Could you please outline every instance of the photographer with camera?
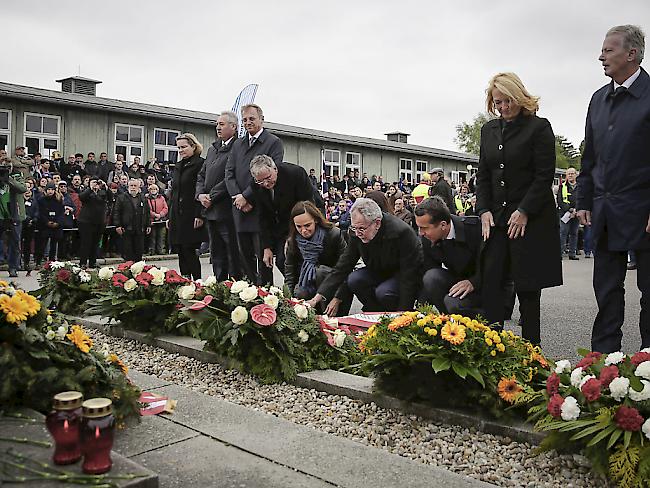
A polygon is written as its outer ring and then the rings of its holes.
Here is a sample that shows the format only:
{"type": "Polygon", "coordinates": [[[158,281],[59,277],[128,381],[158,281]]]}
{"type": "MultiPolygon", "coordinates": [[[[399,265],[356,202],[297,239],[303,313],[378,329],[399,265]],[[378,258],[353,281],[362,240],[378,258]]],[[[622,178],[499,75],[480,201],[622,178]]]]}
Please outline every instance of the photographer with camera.
{"type": "Polygon", "coordinates": [[[0,233],[2,239],[6,239],[9,269],[9,277],[18,277],[17,272],[20,260],[20,243],[22,222],[25,218],[24,194],[27,189],[22,172],[18,169],[14,169],[12,162],[5,154],[0,161],[0,233]]]}
{"type": "Polygon", "coordinates": [[[54,183],[48,183],[45,188],[45,192],[39,201],[38,234],[36,245],[35,260],[36,266],[40,266],[44,255],[45,248],[49,239],[50,243],[48,259],[54,262],[57,258],[57,253],[58,245],[62,237],[62,229],[65,213],[61,195],[57,191],[54,183]]]}
{"type": "Polygon", "coordinates": [[[31,275],[30,259],[32,247],[32,243],[36,234],[35,233],[38,221],[38,203],[34,195],[33,189],[27,184],[27,189],[24,195],[25,217],[22,223],[21,241],[21,245],[23,261],[23,269],[27,272],[26,277],[31,275]]]}
{"type": "Polygon", "coordinates": [[[82,191],[80,195],[80,199],[83,204],[78,217],[78,223],[80,243],[79,257],[80,261],[80,266],[84,267],[87,265],[91,268],[96,267],[97,250],[99,245],[100,240],[104,232],[107,207],[107,201],[112,197],[112,193],[108,191],[106,183],[97,176],[92,176],[89,182],[89,187],[82,191]]]}

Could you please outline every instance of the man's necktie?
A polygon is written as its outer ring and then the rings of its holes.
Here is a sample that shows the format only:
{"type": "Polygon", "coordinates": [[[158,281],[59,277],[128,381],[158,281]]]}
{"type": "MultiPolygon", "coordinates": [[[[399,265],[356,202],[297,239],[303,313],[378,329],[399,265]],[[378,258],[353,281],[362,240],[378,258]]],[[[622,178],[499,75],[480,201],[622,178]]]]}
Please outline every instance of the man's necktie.
{"type": "Polygon", "coordinates": [[[611,96],[614,98],[618,97],[625,93],[628,89],[624,86],[619,86],[612,92],[611,96]]]}
{"type": "Polygon", "coordinates": [[[249,148],[252,147],[256,140],[256,137],[251,137],[249,140],[249,148]]]}

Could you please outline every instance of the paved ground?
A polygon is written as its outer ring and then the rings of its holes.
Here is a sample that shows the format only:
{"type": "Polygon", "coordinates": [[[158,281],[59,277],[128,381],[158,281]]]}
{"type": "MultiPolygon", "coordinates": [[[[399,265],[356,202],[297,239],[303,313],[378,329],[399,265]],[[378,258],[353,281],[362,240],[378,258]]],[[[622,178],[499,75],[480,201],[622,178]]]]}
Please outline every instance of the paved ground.
{"type": "MultiPolygon", "coordinates": [[[[589,348],[591,329],[597,309],[591,282],[593,259],[583,259],[576,261],[563,260],[564,276],[564,286],[543,290],[542,295],[542,347],[548,355],[555,358],[577,358],[575,350],[579,347],[589,348]]],[[[629,271],[626,280],[626,294],[627,302],[624,329],[623,351],[628,352],[638,351],[640,347],[640,336],[638,326],[640,307],[640,293],[636,285],[636,271],[629,271]]],[[[25,278],[21,271],[16,281],[29,290],[37,288],[36,272],[33,277],[25,278]]],[[[177,260],[156,261],[157,265],[178,269],[177,260]]],[[[202,269],[204,278],[211,274],[211,267],[206,259],[202,257],[202,269]]],[[[356,299],[351,312],[360,312],[360,304],[356,299]]],[[[275,273],[276,284],[281,283],[282,278],[276,268],[275,273]]],[[[516,324],[519,316],[517,309],[510,324],[516,324]]],[[[520,328],[512,325],[507,326],[520,333],[520,328]]],[[[7,273],[1,271],[0,278],[7,273]]]]}

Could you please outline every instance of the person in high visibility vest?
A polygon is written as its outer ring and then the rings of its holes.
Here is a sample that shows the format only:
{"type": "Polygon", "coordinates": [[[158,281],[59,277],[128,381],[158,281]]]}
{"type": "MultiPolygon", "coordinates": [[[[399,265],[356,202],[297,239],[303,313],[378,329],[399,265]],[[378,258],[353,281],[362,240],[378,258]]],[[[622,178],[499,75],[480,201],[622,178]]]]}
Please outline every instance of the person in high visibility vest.
{"type": "Polygon", "coordinates": [[[557,199],[560,221],[560,238],[561,252],[563,256],[567,243],[567,237],[569,241],[568,247],[570,260],[578,260],[577,251],[577,242],[579,226],[579,221],[576,215],[577,190],[577,172],[575,168],[571,167],[566,170],[566,181],[562,184],[558,190],[557,199]]]}
{"type": "Polygon", "coordinates": [[[456,214],[460,216],[464,216],[468,210],[472,208],[472,205],[469,196],[469,190],[467,185],[463,184],[460,189],[460,193],[455,196],[454,199],[456,214]]]}
{"type": "Polygon", "coordinates": [[[430,189],[432,185],[431,177],[429,173],[422,174],[420,183],[414,188],[411,194],[415,199],[418,204],[423,200],[429,197],[430,189]]]}

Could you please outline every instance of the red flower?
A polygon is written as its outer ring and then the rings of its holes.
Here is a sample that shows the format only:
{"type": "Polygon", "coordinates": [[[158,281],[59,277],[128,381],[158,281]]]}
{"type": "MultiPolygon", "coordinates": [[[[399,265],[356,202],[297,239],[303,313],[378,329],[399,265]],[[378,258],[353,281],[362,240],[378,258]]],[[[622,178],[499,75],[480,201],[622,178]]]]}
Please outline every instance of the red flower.
{"type": "Polygon", "coordinates": [[[182,309],[183,305],[181,303],[177,303],[175,306],[176,309],[178,310],[182,309]]]}
{"type": "Polygon", "coordinates": [[[272,325],[276,321],[277,315],[275,310],[270,306],[266,304],[260,304],[251,308],[250,313],[252,320],[258,324],[265,327],[272,325]]]}
{"type": "Polygon", "coordinates": [[[269,295],[269,292],[268,292],[264,290],[260,287],[258,287],[258,295],[260,298],[264,298],[264,297],[269,295]]]}
{"type": "Polygon", "coordinates": [[[234,282],[230,280],[228,280],[223,282],[225,286],[229,289],[231,288],[234,282]]]}
{"type": "Polygon", "coordinates": [[[619,375],[619,371],[617,365],[609,365],[611,366],[606,366],[601,369],[599,378],[601,383],[602,387],[607,388],[613,379],[617,378],[619,375]]]}
{"type": "Polygon", "coordinates": [[[64,268],[58,271],[56,275],[56,279],[59,281],[63,282],[67,282],[71,276],[71,272],[64,268]]]}
{"type": "Polygon", "coordinates": [[[594,352],[590,352],[584,357],[594,358],[597,360],[599,360],[601,358],[602,354],[601,352],[595,351],[594,352]]]}
{"type": "Polygon", "coordinates": [[[165,275],[165,279],[166,283],[171,284],[180,284],[185,283],[190,281],[180,275],[174,270],[168,270],[165,275]]]}
{"type": "Polygon", "coordinates": [[[547,410],[553,417],[557,418],[561,418],[561,408],[564,402],[564,398],[558,394],[554,394],[550,399],[547,405],[547,410]]]}
{"type": "Polygon", "coordinates": [[[560,378],[556,373],[552,373],[547,379],[546,384],[546,389],[549,395],[554,395],[559,392],[560,378]]]}
{"type": "Polygon", "coordinates": [[[189,309],[195,311],[201,310],[207,306],[212,302],[213,298],[211,295],[207,295],[203,300],[197,301],[190,306],[189,309]]]}
{"type": "Polygon", "coordinates": [[[592,378],[585,382],[581,390],[587,401],[590,402],[596,401],[601,395],[601,383],[599,380],[592,378]]]}
{"type": "Polygon", "coordinates": [[[143,271],[135,277],[136,282],[146,288],[151,284],[149,283],[153,280],[153,276],[148,273],[143,271]]]}
{"type": "Polygon", "coordinates": [[[143,271],[147,272],[152,268],[154,267],[151,265],[146,265],[143,267],[143,271]]]}
{"type": "Polygon", "coordinates": [[[43,268],[46,270],[50,270],[52,261],[49,260],[44,263],[43,268]]]}
{"type": "Polygon", "coordinates": [[[632,407],[620,406],[617,411],[614,417],[615,422],[619,428],[628,431],[639,431],[644,421],[643,417],[639,414],[638,410],[632,407]]]}
{"type": "Polygon", "coordinates": [[[124,283],[129,280],[128,279],[124,274],[120,273],[115,273],[111,279],[113,286],[118,287],[123,287],[124,283]]]}
{"type": "Polygon", "coordinates": [[[117,268],[118,271],[126,271],[135,263],[132,261],[127,261],[125,262],[120,264],[117,268]]]}
{"type": "Polygon", "coordinates": [[[646,352],[637,352],[632,356],[631,361],[633,365],[637,366],[643,362],[648,361],[650,361],[650,353],[646,352]]]}

